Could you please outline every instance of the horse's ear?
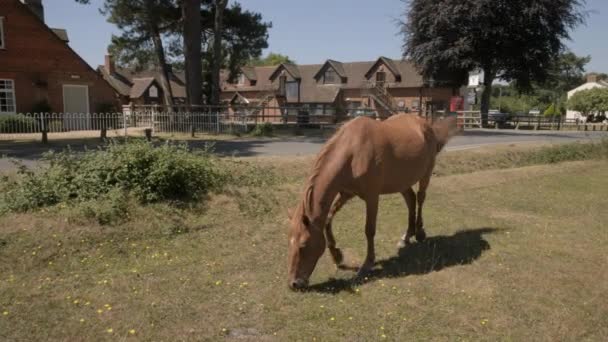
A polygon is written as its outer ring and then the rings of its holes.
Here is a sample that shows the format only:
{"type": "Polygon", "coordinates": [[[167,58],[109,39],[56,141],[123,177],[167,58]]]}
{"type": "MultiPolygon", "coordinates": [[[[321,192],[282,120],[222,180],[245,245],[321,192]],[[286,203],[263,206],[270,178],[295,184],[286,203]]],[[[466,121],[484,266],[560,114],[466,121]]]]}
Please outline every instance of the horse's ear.
{"type": "Polygon", "coordinates": [[[291,220],[293,218],[294,214],[294,209],[292,208],[288,208],[287,211],[288,218],[291,220]]]}

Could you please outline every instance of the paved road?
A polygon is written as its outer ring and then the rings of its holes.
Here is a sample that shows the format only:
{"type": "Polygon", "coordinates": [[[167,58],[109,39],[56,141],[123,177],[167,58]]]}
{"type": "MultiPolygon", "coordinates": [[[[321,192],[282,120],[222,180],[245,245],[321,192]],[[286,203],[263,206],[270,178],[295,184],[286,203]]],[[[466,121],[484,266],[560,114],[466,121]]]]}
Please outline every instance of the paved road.
{"type": "MultiPolygon", "coordinates": [[[[559,143],[566,142],[599,140],[603,137],[608,138],[608,132],[602,132],[530,131],[483,130],[467,130],[463,135],[453,138],[447,146],[447,150],[458,150],[469,149],[496,144],[507,144],[531,142],[559,143]]],[[[223,155],[246,156],[270,156],[303,155],[316,154],[327,139],[320,137],[291,137],[289,138],[261,139],[243,139],[227,141],[216,141],[214,148],[217,153],[223,155]]],[[[0,142],[0,156],[7,156],[17,159],[30,166],[36,165],[42,154],[50,149],[61,150],[68,145],[64,142],[56,142],[46,146],[38,144],[26,143],[16,143],[0,142]]],[[[10,170],[15,168],[8,158],[0,158],[0,170],[10,170]]],[[[81,151],[87,148],[95,148],[95,139],[88,144],[71,145],[72,150],[81,151]]],[[[193,148],[200,148],[209,142],[196,141],[190,143],[193,148]]]]}
{"type": "MultiPolygon", "coordinates": [[[[608,132],[579,132],[545,131],[538,132],[530,131],[499,131],[478,129],[480,130],[468,130],[462,135],[454,137],[447,146],[447,150],[457,150],[470,149],[489,145],[531,142],[560,143],[566,142],[599,140],[603,137],[608,139],[608,132]]],[[[246,156],[295,155],[301,155],[316,154],[326,140],[322,138],[295,138],[272,140],[223,141],[216,143],[215,148],[217,152],[225,155],[246,156]]]]}

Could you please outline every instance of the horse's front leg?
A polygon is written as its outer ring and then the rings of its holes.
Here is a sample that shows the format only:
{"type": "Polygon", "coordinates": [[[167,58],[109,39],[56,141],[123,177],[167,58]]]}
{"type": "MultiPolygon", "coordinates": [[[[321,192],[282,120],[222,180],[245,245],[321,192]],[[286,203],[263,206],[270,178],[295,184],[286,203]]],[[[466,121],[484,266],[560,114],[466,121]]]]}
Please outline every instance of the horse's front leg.
{"type": "Polygon", "coordinates": [[[367,241],[367,255],[365,261],[361,267],[358,274],[359,277],[364,275],[370,271],[373,267],[375,263],[375,254],[374,239],[376,231],[376,226],[378,207],[379,200],[379,196],[377,195],[373,197],[366,199],[366,223],[365,230],[367,241]]]}
{"type": "Polygon", "coordinates": [[[333,260],[336,265],[339,266],[342,264],[343,259],[343,255],[340,249],[336,247],[336,243],[335,238],[333,234],[332,227],[332,223],[333,219],[337,213],[348,201],[354,197],[353,195],[345,193],[339,193],[338,197],[333,204],[327,219],[327,223],[325,229],[325,234],[327,245],[333,260]]]}
{"type": "Polygon", "coordinates": [[[398,247],[402,248],[409,244],[412,237],[416,234],[416,194],[412,188],[409,189],[401,193],[407,205],[408,211],[408,227],[406,233],[399,242],[398,247]]]}

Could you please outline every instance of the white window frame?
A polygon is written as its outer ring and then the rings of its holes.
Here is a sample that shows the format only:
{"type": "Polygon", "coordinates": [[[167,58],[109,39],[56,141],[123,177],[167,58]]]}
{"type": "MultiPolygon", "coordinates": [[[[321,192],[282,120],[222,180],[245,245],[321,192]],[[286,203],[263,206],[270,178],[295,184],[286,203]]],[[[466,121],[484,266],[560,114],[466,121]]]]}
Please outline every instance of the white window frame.
{"type": "Polygon", "coordinates": [[[238,75],[237,81],[237,85],[241,86],[245,86],[246,82],[246,78],[245,74],[242,73],[238,75]]]}
{"type": "Polygon", "coordinates": [[[4,17],[0,16],[0,50],[6,48],[6,45],[4,31],[4,17]]]}
{"type": "Polygon", "coordinates": [[[2,111],[0,107],[0,114],[16,114],[17,105],[16,101],[16,97],[15,82],[13,79],[0,79],[0,81],[7,81],[11,83],[12,84],[12,88],[10,92],[6,90],[0,88],[0,92],[7,93],[11,93],[12,95],[12,99],[14,111],[10,112],[6,111],[2,111]]]}

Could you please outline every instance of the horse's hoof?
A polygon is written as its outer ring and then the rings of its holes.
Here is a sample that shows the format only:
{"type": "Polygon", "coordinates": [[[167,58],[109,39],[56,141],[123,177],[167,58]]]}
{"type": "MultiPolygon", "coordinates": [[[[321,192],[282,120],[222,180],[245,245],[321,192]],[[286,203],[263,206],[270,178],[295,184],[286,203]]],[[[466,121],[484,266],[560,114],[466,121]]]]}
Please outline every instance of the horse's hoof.
{"type": "Polygon", "coordinates": [[[363,278],[371,272],[374,263],[365,263],[365,264],[361,266],[357,274],[356,278],[360,279],[363,278]]]}
{"type": "Polygon", "coordinates": [[[420,229],[415,235],[417,241],[419,242],[423,242],[426,238],[426,234],[424,230],[420,229]]]}
{"type": "Polygon", "coordinates": [[[343,262],[344,258],[342,251],[338,248],[331,250],[330,251],[334,262],[337,266],[341,266],[343,262]]]}

